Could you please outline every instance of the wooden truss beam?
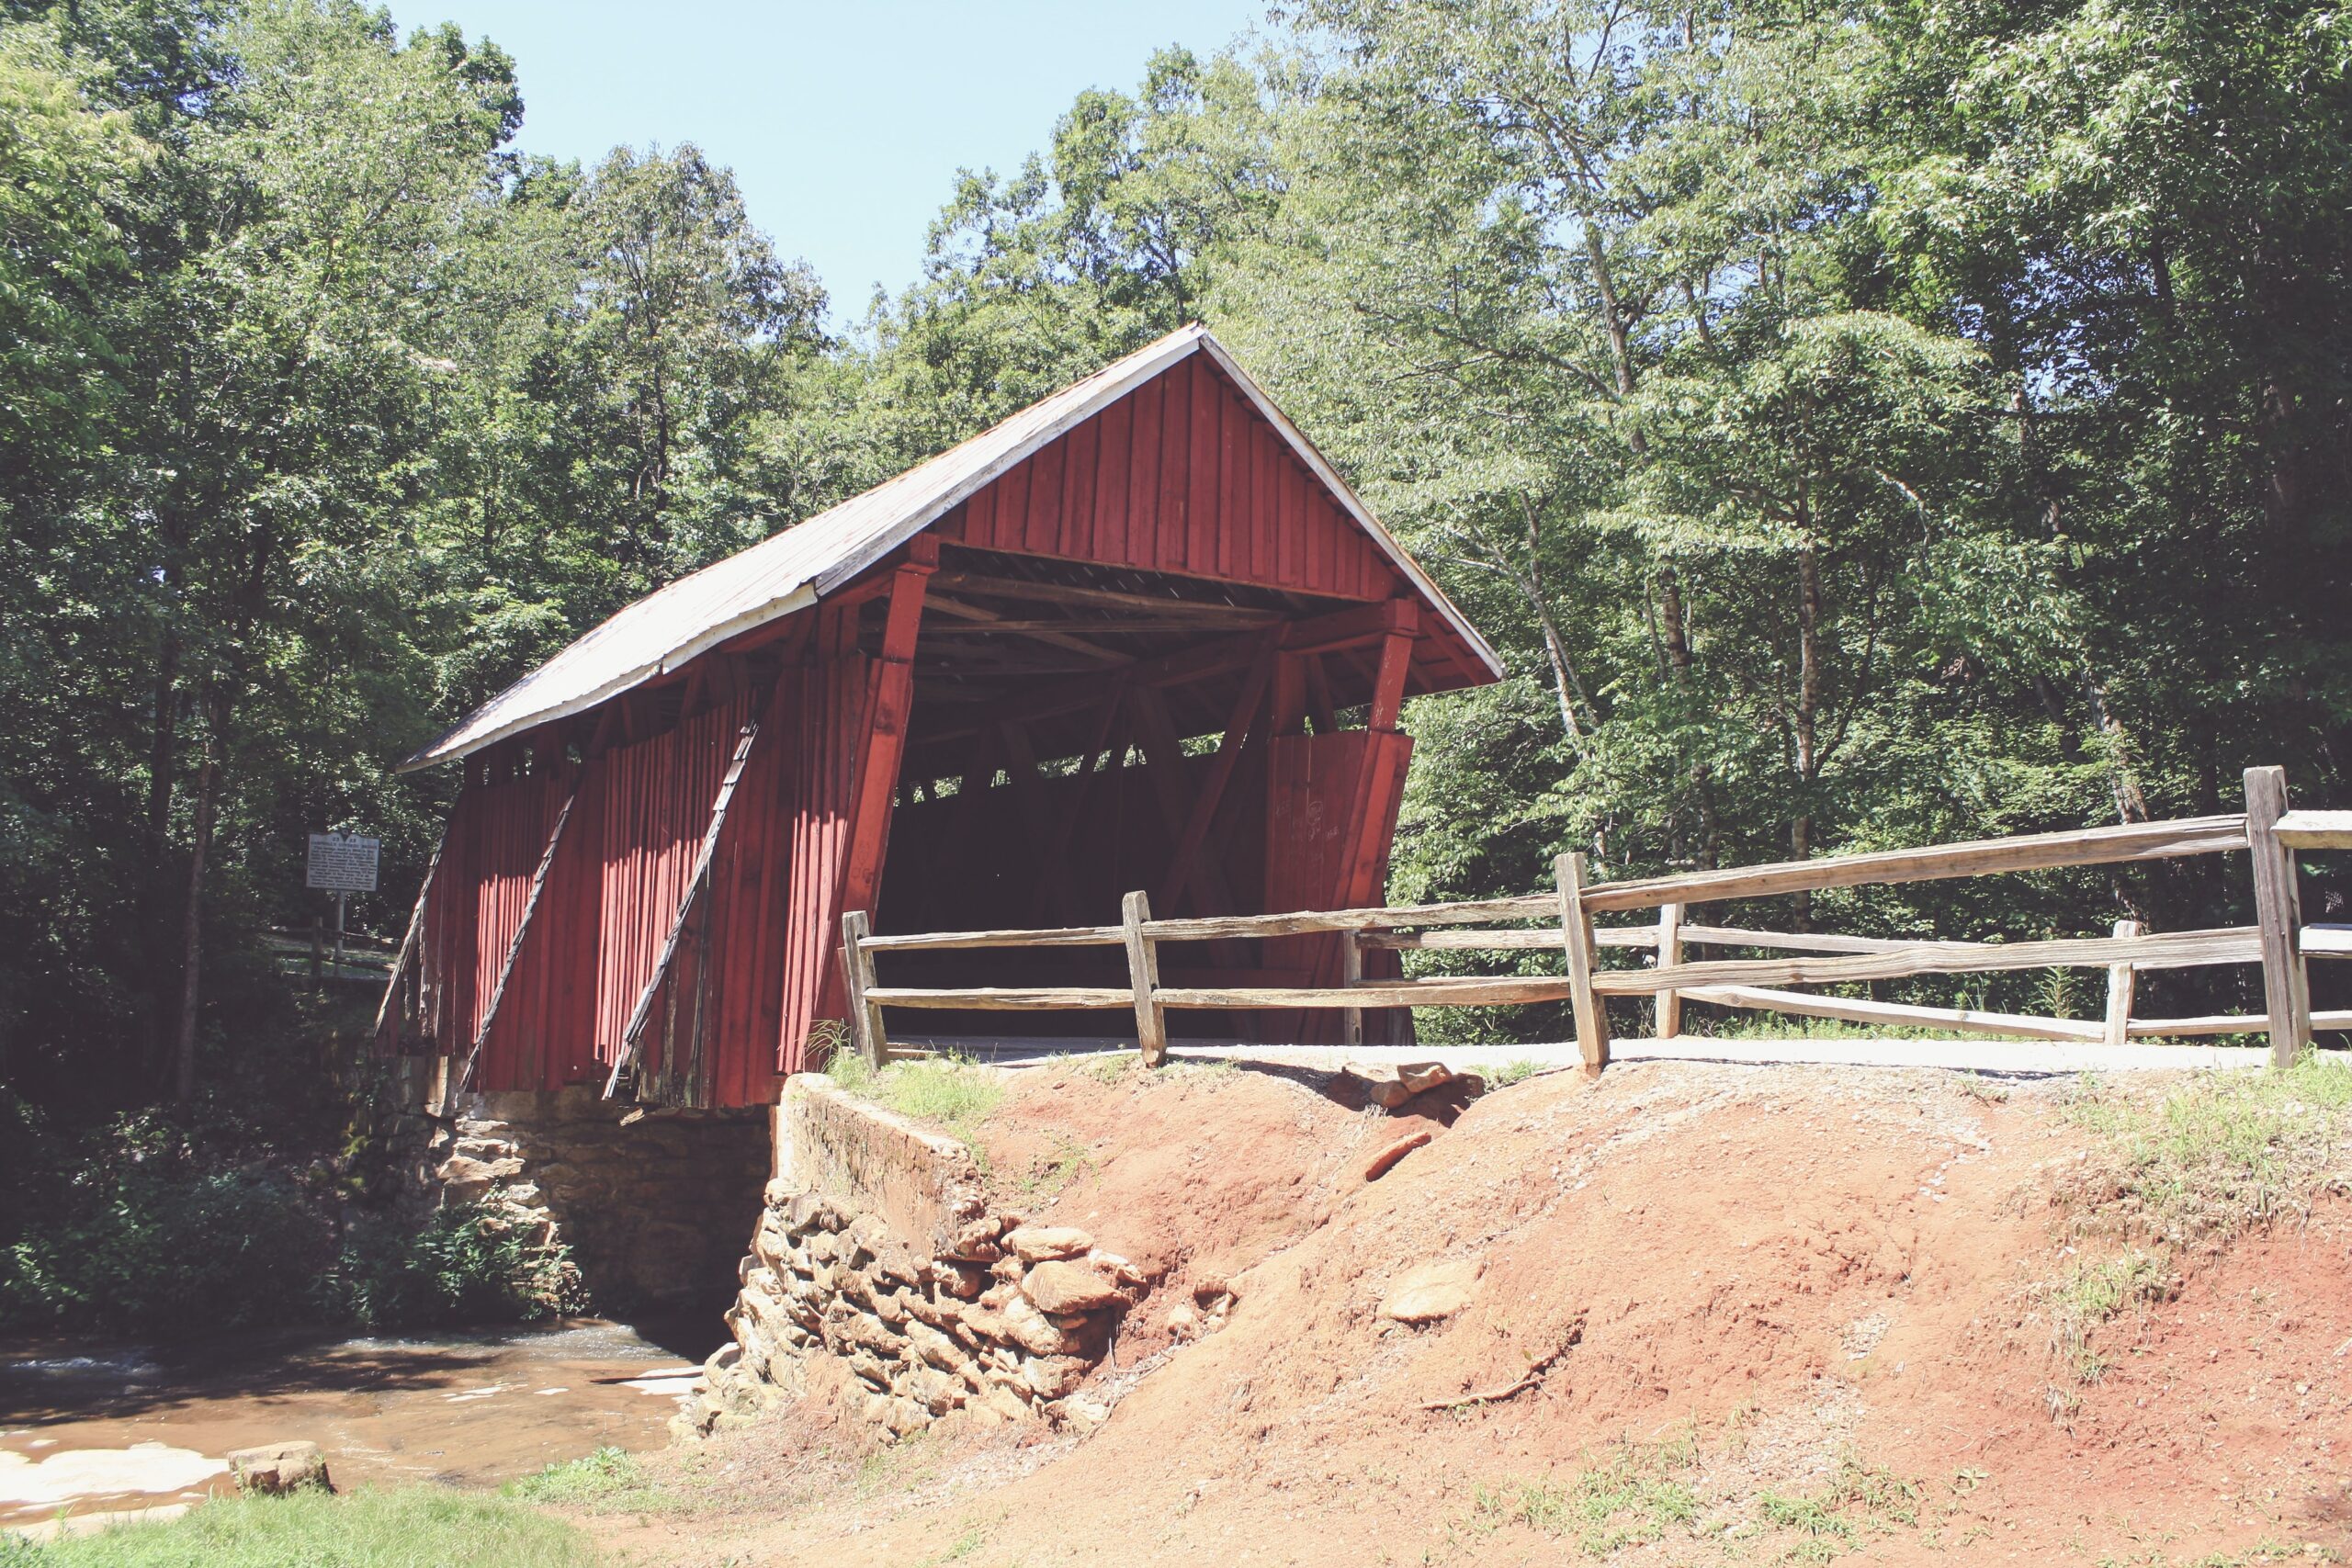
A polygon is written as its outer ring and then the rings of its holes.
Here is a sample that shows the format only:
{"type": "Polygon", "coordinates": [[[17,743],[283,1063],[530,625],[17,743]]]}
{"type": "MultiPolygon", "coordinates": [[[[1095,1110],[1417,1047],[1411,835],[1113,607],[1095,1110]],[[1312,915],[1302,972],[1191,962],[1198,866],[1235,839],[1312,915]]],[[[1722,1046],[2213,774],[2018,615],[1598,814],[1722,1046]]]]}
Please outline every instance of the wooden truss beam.
{"type": "Polygon", "coordinates": [[[1159,615],[1182,616],[1195,625],[1261,626],[1283,618],[1282,611],[1069,584],[1030,581],[951,569],[940,571],[934,586],[1023,602],[1136,611],[1159,615]]]}
{"type": "Polygon", "coordinates": [[[981,635],[998,633],[1023,636],[1034,641],[1080,654],[1098,663],[1115,664],[1125,661],[1125,655],[1077,637],[1060,625],[1042,622],[1016,621],[994,611],[934,592],[929,596],[928,608],[972,624],[963,627],[933,626],[933,637],[955,634],[981,635]]]}
{"type": "MultiPolygon", "coordinates": [[[[420,960],[424,926],[428,900],[447,840],[447,826],[431,855],[413,908],[412,917],[396,957],[375,1021],[375,1036],[380,1047],[387,1019],[397,1020],[396,1006],[400,988],[412,962],[420,960]]],[[[394,1047],[399,1043],[398,1024],[395,1021],[394,1047]]]]}
{"type": "MultiPolygon", "coordinates": [[[[1414,609],[1411,600],[1353,606],[1345,610],[1267,627],[1117,667],[1136,688],[1169,688],[1251,670],[1265,650],[1270,634],[1278,636],[1281,651],[1313,655],[1387,641],[1402,617],[1414,609]]],[[[953,728],[923,736],[924,745],[958,739],[1004,721],[1029,722],[1092,707],[1100,696],[1100,673],[1055,680],[992,708],[981,707],[959,717],[953,728]]]]}

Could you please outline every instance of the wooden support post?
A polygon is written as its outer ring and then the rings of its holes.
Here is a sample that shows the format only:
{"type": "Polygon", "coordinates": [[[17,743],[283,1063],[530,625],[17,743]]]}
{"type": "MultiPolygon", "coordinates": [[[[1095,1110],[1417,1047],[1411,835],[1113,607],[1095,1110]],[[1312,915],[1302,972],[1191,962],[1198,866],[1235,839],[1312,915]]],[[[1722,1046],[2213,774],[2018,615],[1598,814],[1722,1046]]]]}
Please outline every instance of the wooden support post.
{"type": "MultiPolygon", "coordinates": [[[[1681,931],[1686,905],[1670,902],[1660,907],[1655,966],[1662,968],[1679,965],[1682,962],[1681,931]]],[[[1673,990],[1661,990],[1656,996],[1656,1034],[1660,1040],[1679,1039],[1681,1032],[1681,994],[1673,990]]]]}
{"type": "Polygon", "coordinates": [[[1588,869],[1585,856],[1579,852],[1561,855],[1555,863],[1563,941],[1566,955],[1577,1041],[1588,1072],[1597,1072],[1609,1063],[1609,1044],[1605,1003],[1593,988],[1596,946],[1589,912],[1583,898],[1588,869]]]}
{"type": "Polygon", "coordinates": [[[311,990],[315,995],[322,989],[323,956],[323,930],[322,918],[314,915],[311,934],[309,972],[311,990]]]}
{"type": "Polygon", "coordinates": [[[856,1046],[871,1066],[878,1069],[888,1062],[888,1050],[880,1003],[868,1000],[868,993],[878,982],[873,953],[865,944],[872,931],[869,918],[864,910],[852,909],[842,916],[843,943],[842,951],[849,1005],[849,1022],[856,1046]]]}
{"type": "Polygon", "coordinates": [[[2312,1028],[2307,976],[2301,953],[2299,887],[2294,852],[2278,839],[2277,824],[2289,809],[2284,771],[2276,766],[2247,769],[2244,776],[2246,804],[2245,830],[2253,865],[2256,926],[2259,934],[2266,1006],[2274,1066],[2290,1066],[2312,1043],[2312,1028]]]}
{"type": "Polygon", "coordinates": [[[1140,1055],[1147,1066],[1158,1066],[1166,1057],[1165,1013],[1154,997],[1159,984],[1155,941],[1145,933],[1142,927],[1151,919],[1148,896],[1142,889],[1125,894],[1122,908],[1123,941],[1127,957],[1140,1055]]]}
{"type": "MultiPolygon", "coordinates": [[[[2129,1022],[2134,1001],[2136,970],[2129,962],[2109,965],[2108,994],[2103,1039],[2106,1044],[2120,1046],[2129,1039],[2129,1022]]],[[[2144,931],[2142,922],[2131,919],[2114,922],[2111,934],[2118,939],[2139,937],[2144,931]]]]}
{"type": "MultiPolygon", "coordinates": [[[[1361,933],[1353,929],[1340,932],[1341,962],[1341,985],[1343,988],[1353,988],[1363,981],[1363,967],[1361,933]]],[[[1363,1009],[1351,1007],[1342,1011],[1343,1042],[1350,1046],[1359,1046],[1363,1043],[1363,1009]]]]}
{"type": "Polygon", "coordinates": [[[858,769],[838,908],[872,909],[877,897],[900,765],[912,704],[912,664],[927,582],[936,558],[936,543],[925,535],[921,541],[932,547],[897,570],[889,580],[888,603],[881,655],[873,671],[862,728],[863,751],[858,769]]]}

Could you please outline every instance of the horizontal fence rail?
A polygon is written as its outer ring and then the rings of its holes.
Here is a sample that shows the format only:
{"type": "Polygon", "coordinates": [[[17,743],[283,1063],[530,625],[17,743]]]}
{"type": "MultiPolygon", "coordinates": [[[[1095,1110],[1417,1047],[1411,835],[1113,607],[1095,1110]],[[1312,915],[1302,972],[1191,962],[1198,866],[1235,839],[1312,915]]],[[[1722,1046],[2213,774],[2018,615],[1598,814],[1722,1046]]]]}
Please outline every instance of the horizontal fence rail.
{"type": "Polygon", "coordinates": [[[1570,1004],[1584,1060],[1596,1069],[1608,1060],[1607,998],[1655,997],[1661,1037],[1677,1036],[1684,1001],[1837,1020],[2052,1041],[2121,1043],[2127,1040],[2267,1032],[2276,1061],[2291,1061],[2318,1028],[2352,1028],[2352,1012],[2311,1012],[2304,957],[2352,957],[2352,927],[2301,924],[2291,851],[2352,848],[2352,812],[2289,811],[2278,769],[2248,770],[2246,813],[2086,829],[1591,884],[1581,854],[1560,857],[1554,892],[1442,904],[1154,919],[1141,892],[1126,896],[1120,925],[873,935],[861,910],[845,917],[843,956],[856,1043],[876,1063],[887,1058],[882,1010],[1133,1011],[1146,1060],[1165,1055],[1165,1010],[1342,1010],[1356,1041],[1363,1008],[1570,1004]],[[2109,936],[1994,942],[1870,937],[1684,923],[1690,906],[1856,886],[2040,871],[2244,851],[2255,862],[2256,925],[2152,934],[2125,920],[2109,936]],[[1889,1002],[1787,988],[2041,968],[2104,968],[2109,980],[2106,1017],[2090,1021],[1889,1002]],[[932,987],[881,985],[875,965],[878,955],[906,952],[1124,947],[1128,985],[932,987]],[[1337,987],[1160,983],[1159,945],[1320,934],[1341,938],[1346,983],[1337,987]],[[2135,976],[2143,971],[2260,964],[2267,1005],[2264,1013],[2161,1020],[2132,1017],[2135,976]],[[1566,975],[1362,979],[1362,951],[1555,951],[1566,957],[1566,975]],[[1745,948],[1786,955],[1686,962],[1687,947],[1745,948]],[[1600,949],[1637,949],[1652,955],[1647,967],[1600,968],[1600,949]],[[1654,925],[1594,926],[1595,913],[1657,910],[1654,925]]]}

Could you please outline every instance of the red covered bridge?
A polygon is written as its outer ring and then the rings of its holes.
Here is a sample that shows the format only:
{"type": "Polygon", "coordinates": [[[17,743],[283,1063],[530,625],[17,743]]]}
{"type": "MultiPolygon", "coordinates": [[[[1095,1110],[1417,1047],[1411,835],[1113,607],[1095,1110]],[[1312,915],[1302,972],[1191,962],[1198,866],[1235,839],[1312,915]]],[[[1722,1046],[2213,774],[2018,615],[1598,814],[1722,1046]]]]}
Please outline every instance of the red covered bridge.
{"type": "MultiPolygon", "coordinates": [[[[773,1100],[775,1077],[810,1065],[812,1031],[843,1014],[839,932],[844,910],[867,909],[880,931],[1115,921],[1123,891],[1144,887],[1160,915],[1254,913],[1379,902],[1410,740],[1396,728],[1403,698],[1497,680],[1495,652],[1203,327],[1175,333],[886,484],[630,604],[407,761],[406,769],[462,761],[465,783],[416,909],[379,1030],[382,1046],[448,1055],[453,1087],[515,1090],[601,1080],[646,1102],[725,1107],[773,1100]]],[[[1333,983],[1337,947],[1295,939],[1202,945],[1189,969],[1212,983],[1333,983]]],[[[927,984],[958,984],[960,954],[907,954],[927,984]]],[[[1227,1037],[1313,1021],[1193,1016],[1227,1037]]],[[[1073,951],[1057,957],[1061,981],[1108,955],[1073,951]]]]}

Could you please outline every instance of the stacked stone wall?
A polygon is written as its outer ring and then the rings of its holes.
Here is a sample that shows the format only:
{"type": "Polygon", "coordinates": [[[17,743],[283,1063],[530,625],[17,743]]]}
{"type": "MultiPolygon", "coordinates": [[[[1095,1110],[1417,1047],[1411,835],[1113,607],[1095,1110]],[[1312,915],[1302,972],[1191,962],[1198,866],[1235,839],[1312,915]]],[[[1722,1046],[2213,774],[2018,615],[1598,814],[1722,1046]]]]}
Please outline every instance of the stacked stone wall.
{"type": "Polygon", "coordinates": [[[567,1246],[595,1310],[638,1315],[714,1304],[727,1295],[745,1231],[756,1223],[772,1161],[766,1112],[645,1112],[604,1100],[593,1085],[558,1090],[453,1096],[437,1119],[418,1173],[424,1185],[448,1201],[484,1201],[501,1204],[567,1246]]]}
{"type": "Polygon", "coordinates": [[[825,1384],[850,1393],[852,1405],[873,1425],[902,1437],[956,1411],[980,1425],[1035,1418],[1086,1426],[1101,1415],[1078,1391],[1149,1281],[1125,1259],[1097,1248],[1083,1230],[1026,1224],[1022,1213],[990,1204],[977,1166],[966,1147],[847,1095],[819,1077],[790,1079],[777,1111],[776,1177],[768,1183],[751,1253],[740,1259],[741,1291],[728,1316],[736,1342],[715,1356],[685,1425],[698,1431],[825,1384]]]}

